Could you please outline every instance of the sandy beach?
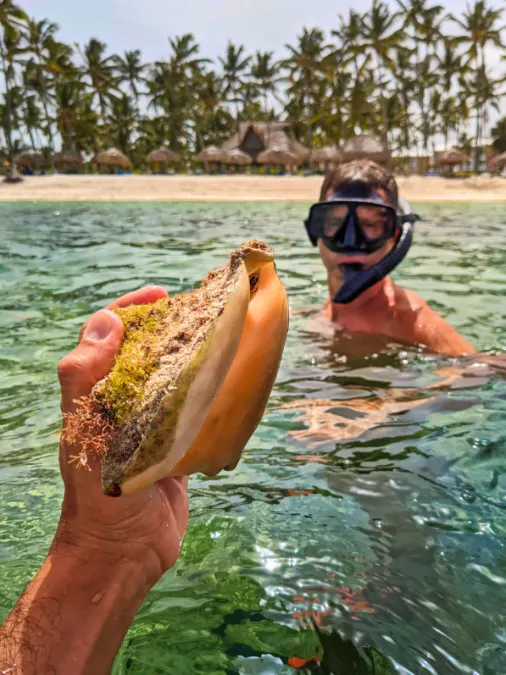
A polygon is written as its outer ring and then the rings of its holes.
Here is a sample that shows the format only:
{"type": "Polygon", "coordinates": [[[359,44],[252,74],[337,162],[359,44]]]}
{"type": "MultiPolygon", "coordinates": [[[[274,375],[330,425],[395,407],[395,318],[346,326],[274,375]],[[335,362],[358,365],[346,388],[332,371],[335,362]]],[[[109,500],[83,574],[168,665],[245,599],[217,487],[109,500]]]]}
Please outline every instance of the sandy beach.
{"type": "MultiPolygon", "coordinates": [[[[317,200],[322,180],[321,176],[203,176],[184,175],[164,176],[140,176],[136,175],[108,176],[57,175],[26,177],[22,183],[13,185],[0,184],[0,201],[61,201],[74,202],[89,201],[94,202],[123,201],[148,202],[179,201],[296,201],[309,202],[317,200]]],[[[500,177],[493,178],[481,177],[462,179],[446,179],[438,177],[412,177],[398,179],[400,190],[405,199],[415,202],[464,201],[471,202],[506,201],[506,178],[500,177]]]]}

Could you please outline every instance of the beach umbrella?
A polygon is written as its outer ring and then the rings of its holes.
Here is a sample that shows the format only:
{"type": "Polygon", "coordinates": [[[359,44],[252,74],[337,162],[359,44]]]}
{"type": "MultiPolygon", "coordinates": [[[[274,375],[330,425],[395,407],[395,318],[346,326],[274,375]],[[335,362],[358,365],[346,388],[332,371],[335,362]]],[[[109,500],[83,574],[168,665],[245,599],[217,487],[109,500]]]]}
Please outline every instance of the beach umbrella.
{"type": "Polygon", "coordinates": [[[16,163],[22,166],[31,167],[36,166],[40,166],[44,164],[49,164],[49,160],[40,152],[33,150],[28,150],[18,155],[15,159],[16,163]]]}
{"type": "Polygon", "coordinates": [[[54,159],[54,164],[59,164],[76,165],[83,164],[83,159],[80,153],[76,151],[72,150],[63,150],[60,152],[55,154],[54,159]]]}
{"type": "Polygon", "coordinates": [[[312,151],[309,157],[310,163],[337,163],[341,161],[341,155],[340,151],[336,148],[331,146],[326,146],[312,151]]]}
{"type": "Polygon", "coordinates": [[[496,155],[496,156],[492,158],[490,163],[493,170],[499,170],[503,169],[506,165],[506,152],[501,153],[503,154],[496,155]]]}
{"type": "Polygon", "coordinates": [[[377,162],[389,162],[391,158],[390,152],[387,144],[379,138],[368,135],[360,135],[349,139],[345,142],[342,148],[342,157],[343,161],[349,161],[363,159],[368,159],[377,162]]]}
{"type": "Polygon", "coordinates": [[[150,152],[146,158],[146,162],[150,164],[153,163],[159,163],[180,162],[181,160],[180,156],[176,153],[169,149],[161,147],[150,152]]]}
{"type": "Polygon", "coordinates": [[[225,161],[226,153],[217,147],[213,145],[211,145],[201,151],[196,157],[197,161],[204,162],[220,162],[225,161]]]}
{"type": "Polygon", "coordinates": [[[247,165],[252,164],[253,161],[250,155],[238,149],[227,151],[224,154],[224,162],[228,164],[237,165],[247,165]]]}
{"type": "Polygon", "coordinates": [[[304,159],[294,151],[286,149],[267,148],[267,149],[260,153],[257,158],[257,162],[262,164],[281,165],[298,163],[304,159]]]}
{"type": "Polygon", "coordinates": [[[467,154],[455,149],[451,149],[436,153],[436,160],[435,162],[436,166],[450,166],[463,164],[467,163],[468,159],[467,154]]]}
{"type": "Polygon", "coordinates": [[[102,164],[112,166],[118,166],[124,168],[131,168],[131,163],[128,157],[118,149],[113,147],[105,151],[99,153],[94,157],[94,162],[98,164],[102,164]]]}

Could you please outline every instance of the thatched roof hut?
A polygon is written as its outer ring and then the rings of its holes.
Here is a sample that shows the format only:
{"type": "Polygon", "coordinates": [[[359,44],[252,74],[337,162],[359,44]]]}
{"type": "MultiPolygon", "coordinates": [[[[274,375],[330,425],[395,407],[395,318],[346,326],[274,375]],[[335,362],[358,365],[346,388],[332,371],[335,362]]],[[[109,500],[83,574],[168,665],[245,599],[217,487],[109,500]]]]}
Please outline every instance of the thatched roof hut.
{"type": "Polygon", "coordinates": [[[241,122],[236,133],[221,146],[221,150],[229,152],[238,150],[250,156],[252,162],[263,164],[295,164],[303,162],[309,156],[309,151],[296,140],[288,131],[290,125],[285,122],[241,122]]]}
{"type": "Polygon", "coordinates": [[[112,166],[118,166],[122,168],[131,168],[131,162],[128,157],[117,148],[112,147],[107,150],[103,152],[98,153],[95,157],[93,161],[98,164],[102,164],[112,166]]]}
{"type": "Polygon", "coordinates": [[[222,162],[226,157],[226,153],[221,149],[213,145],[211,145],[203,149],[196,157],[197,161],[202,162],[222,162]]]}
{"type": "Polygon", "coordinates": [[[224,153],[225,157],[223,161],[227,164],[244,166],[242,165],[249,165],[253,163],[253,160],[250,155],[238,149],[233,149],[224,153]]]}
{"type": "Polygon", "coordinates": [[[150,152],[146,158],[146,162],[149,164],[154,163],[159,163],[180,162],[181,160],[179,155],[173,151],[167,148],[161,147],[150,152]]]}
{"type": "Polygon", "coordinates": [[[296,153],[288,149],[284,149],[268,148],[257,156],[257,162],[261,164],[272,165],[278,165],[295,164],[304,160],[296,153]]]}
{"type": "Polygon", "coordinates": [[[342,157],[341,152],[337,148],[330,146],[326,146],[312,151],[309,157],[309,162],[314,164],[321,163],[337,163],[341,161],[342,157]]]}
{"type": "Polygon", "coordinates": [[[391,155],[387,143],[376,137],[369,135],[359,135],[345,141],[342,150],[342,157],[343,161],[349,161],[361,159],[368,159],[376,162],[391,163],[391,155]]]}
{"type": "Polygon", "coordinates": [[[15,159],[15,161],[18,165],[28,167],[40,166],[44,164],[49,164],[49,160],[40,152],[35,150],[29,150],[19,154],[15,159]]]}
{"type": "Polygon", "coordinates": [[[452,166],[457,165],[466,164],[468,160],[468,157],[465,153],[455,149],[451,149],[436,153],[435,160],[436,166],[452,166]]]}
{"type": "Polygon", "coordinates": [[[496,155],[496,156],[492,158],[490,163],[493,170],[502,170],[506,165],[506,152],[501,153],[503,154],[496,155]]]}
{"type": "Polygon", "coordinates": [[[54,155],[54,163],[64,165],[78,165],[83,164],[83,159],[80,153],[76,151],[72,150],[62,150],[62,151],[54,155]]]}

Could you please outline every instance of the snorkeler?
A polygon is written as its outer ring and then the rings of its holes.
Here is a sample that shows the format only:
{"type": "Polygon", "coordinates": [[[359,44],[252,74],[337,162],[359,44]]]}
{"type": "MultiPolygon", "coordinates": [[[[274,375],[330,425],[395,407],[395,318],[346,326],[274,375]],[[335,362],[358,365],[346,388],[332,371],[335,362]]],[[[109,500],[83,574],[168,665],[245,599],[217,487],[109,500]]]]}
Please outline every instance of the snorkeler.
{"type": "Polygon", "coordinates": [[[403,260],[412,243],[414,224],[419,217],[409,211],[409,207],[399,199],[397,185],[392,174],[372,161],[360,160],[341,165],[326,176],[321,190],[320,201],[312,206],[305,224],[308,235],[313,245],[318,246],[321,258],[326,268],[330,298],[325,308],[325,316],[346,332],[382,335],[395,340],[422,345],[431,351],[451,356],[475,354],[474,348],[416,294],[395,284],[388,275],[403,260]]]}

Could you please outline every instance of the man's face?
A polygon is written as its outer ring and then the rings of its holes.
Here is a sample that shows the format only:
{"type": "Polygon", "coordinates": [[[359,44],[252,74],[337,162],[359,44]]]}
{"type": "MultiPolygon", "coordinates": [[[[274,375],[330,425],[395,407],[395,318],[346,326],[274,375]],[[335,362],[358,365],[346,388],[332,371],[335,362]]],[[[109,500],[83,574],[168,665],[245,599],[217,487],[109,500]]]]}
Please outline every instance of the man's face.
{"type": "MultiPolygon", "coordinates": [[[[318,246],[321,258],[328,272],[335,271],[341,265],[347,263],[361,263],[366,270],[375,265],[391,251],[395,243],[395,238],[393,237],[384,241],[380,249],[369,254],[360,254],[350,255],[333,252],[326,247],[322,239],[318,239],[318,246]]],[[[367,212],[360,215],[366,225],[366,233],[372,238],[378,236],[381,224],[375,222],[373,218],[367,219],[367,212]]],[[[371,191],[371,194],[379,196],[385,203],[389,202],[385,191],[379,188],[371,191]]],[[[331,188],[327,196],[330,196],[333,190],[331,188]]],[[[363,205],[362,210],[366,211],[367,207],[363,205]]],[[[340,216],[337,212],[335,216],[340,216]]],[[[337,204],[336,209],[340,208],[337,204]]]]}

